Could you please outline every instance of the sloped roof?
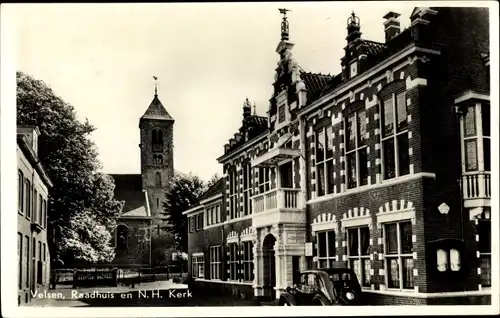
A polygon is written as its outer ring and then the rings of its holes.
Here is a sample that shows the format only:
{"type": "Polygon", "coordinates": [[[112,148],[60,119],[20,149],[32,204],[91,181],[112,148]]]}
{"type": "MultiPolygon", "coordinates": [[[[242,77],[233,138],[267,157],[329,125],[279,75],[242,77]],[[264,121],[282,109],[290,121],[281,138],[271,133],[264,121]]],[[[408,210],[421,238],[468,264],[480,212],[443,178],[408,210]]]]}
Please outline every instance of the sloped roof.
{"type": "Polygon", "coordinates": [[[123,206],[119,217],[149,218],[150,214],[147,208],[146,199],[146,193],[142,191],[142,178],[140,174],[111,174],[110,176],[115,180],[115,187],[114,194],[116,200],[123,202],[123,206]]]}
{"type": "Polygon", "coordinates": [[[369,55],[376,55],[382,52],[386,47],[387,46],[383,43],[378,42],[364,39],[362,40],[367,46],[367,52],[365,52],[369,55]]]}
{"type": "Polygon", "coordinates": [[[154,98],[148,108],[144,114],[141,118],[142,119],[146,119],[165,120],[174,121],[174,120],[166,110],[164,106],[162,104],[157,95],[155,95],[154,98]]]}
{"type": "Polygon", "coordinates": [[[217,182],[205,191],[200,197],[200,201],[211,197],[216,195],[220,193],[223,193],[224,189],[224,184],[225,182],[224,178],[220,178],[217,182]]]}
{"type": "Polygon", "coordinates": [[[325,88],[331,80],[333,76],[319,73],[315,73],[302,71],[300,75],[306,86],[307,90],[307,100],[312,101],[320,97],[325,88]]]}
{"type": "Polygon", "coordinates": [[[201,206],[200,201],[207,199],[216,195],[220,193],[224,193],[224,189],[225,179],[221,177],[218,181],[204,192],[195,203],[190,206],[189,207],[186,211],[201,206]]]}

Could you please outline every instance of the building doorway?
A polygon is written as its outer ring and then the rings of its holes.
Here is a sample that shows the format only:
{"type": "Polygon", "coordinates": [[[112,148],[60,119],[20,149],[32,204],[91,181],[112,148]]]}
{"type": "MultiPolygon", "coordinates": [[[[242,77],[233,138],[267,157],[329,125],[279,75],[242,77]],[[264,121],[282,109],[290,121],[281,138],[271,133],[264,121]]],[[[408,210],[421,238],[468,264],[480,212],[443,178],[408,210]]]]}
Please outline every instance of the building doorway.
{"type": "Polygon", "coordinates": [[[275,254],[274,247],[276,240],[272,234],[268,234],[264,239],[262,248],[263,256],[264,271],[263,275],[264,289],[264,296],[274,301],[276,297],[276,293],[274,289],[276,285],[276,277],[275,254]]]}

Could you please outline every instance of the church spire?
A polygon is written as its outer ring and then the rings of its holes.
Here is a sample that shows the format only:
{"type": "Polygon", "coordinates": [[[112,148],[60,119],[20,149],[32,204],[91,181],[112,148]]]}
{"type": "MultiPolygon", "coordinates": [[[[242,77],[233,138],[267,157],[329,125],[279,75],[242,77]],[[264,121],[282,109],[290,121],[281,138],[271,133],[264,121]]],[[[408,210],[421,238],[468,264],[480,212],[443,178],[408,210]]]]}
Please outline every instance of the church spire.
{"type": "Polygon", "coordinates": [[[157,93],[157,79],[159,79],[155,76],[153,76],[153,77],[155,81],[155,95],[153,96],[157,97],[158,96],[157,93]]]}

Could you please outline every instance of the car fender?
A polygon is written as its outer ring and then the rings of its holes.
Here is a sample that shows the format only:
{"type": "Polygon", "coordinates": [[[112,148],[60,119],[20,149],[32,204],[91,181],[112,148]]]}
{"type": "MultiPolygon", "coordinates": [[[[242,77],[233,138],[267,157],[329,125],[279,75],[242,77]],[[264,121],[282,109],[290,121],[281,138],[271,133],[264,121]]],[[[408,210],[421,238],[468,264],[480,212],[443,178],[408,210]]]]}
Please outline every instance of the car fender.
{"type": "Polygon", "coordinates": [[[286,302],[291,305],[294,306],[298,305],[297,304],[297,301],[296,301],[294,296],[287,292],[282,292],[280,296],[279,303],[280,307],[281,306],[286,302]]]}

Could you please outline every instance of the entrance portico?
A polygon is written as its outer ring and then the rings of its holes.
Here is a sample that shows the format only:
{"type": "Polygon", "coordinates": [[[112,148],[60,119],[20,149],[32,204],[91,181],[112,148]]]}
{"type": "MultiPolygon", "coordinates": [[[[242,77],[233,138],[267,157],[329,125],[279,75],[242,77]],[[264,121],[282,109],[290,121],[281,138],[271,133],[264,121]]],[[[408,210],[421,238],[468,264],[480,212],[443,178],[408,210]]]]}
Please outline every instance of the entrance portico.
{"type": "Polygon", "coordinates": [[[278,298],[281,292],[294,283],[294,278],[297,273],[306,268],[305,250],[306,234],[305,196],[304,190],[295,187],[293,177],[294,165],[299,162],[292,160],[300,155],[298,150],[284,147],[277,147],[255,159],[252,163],[252,167],[265,167],[275,169],[276,175],[276,187],[270,190],[252,197],[252,226],[256,231],[256,240],[254,246],[254,266],[255,270],[254,295],[272,299],[278,298]]]}

